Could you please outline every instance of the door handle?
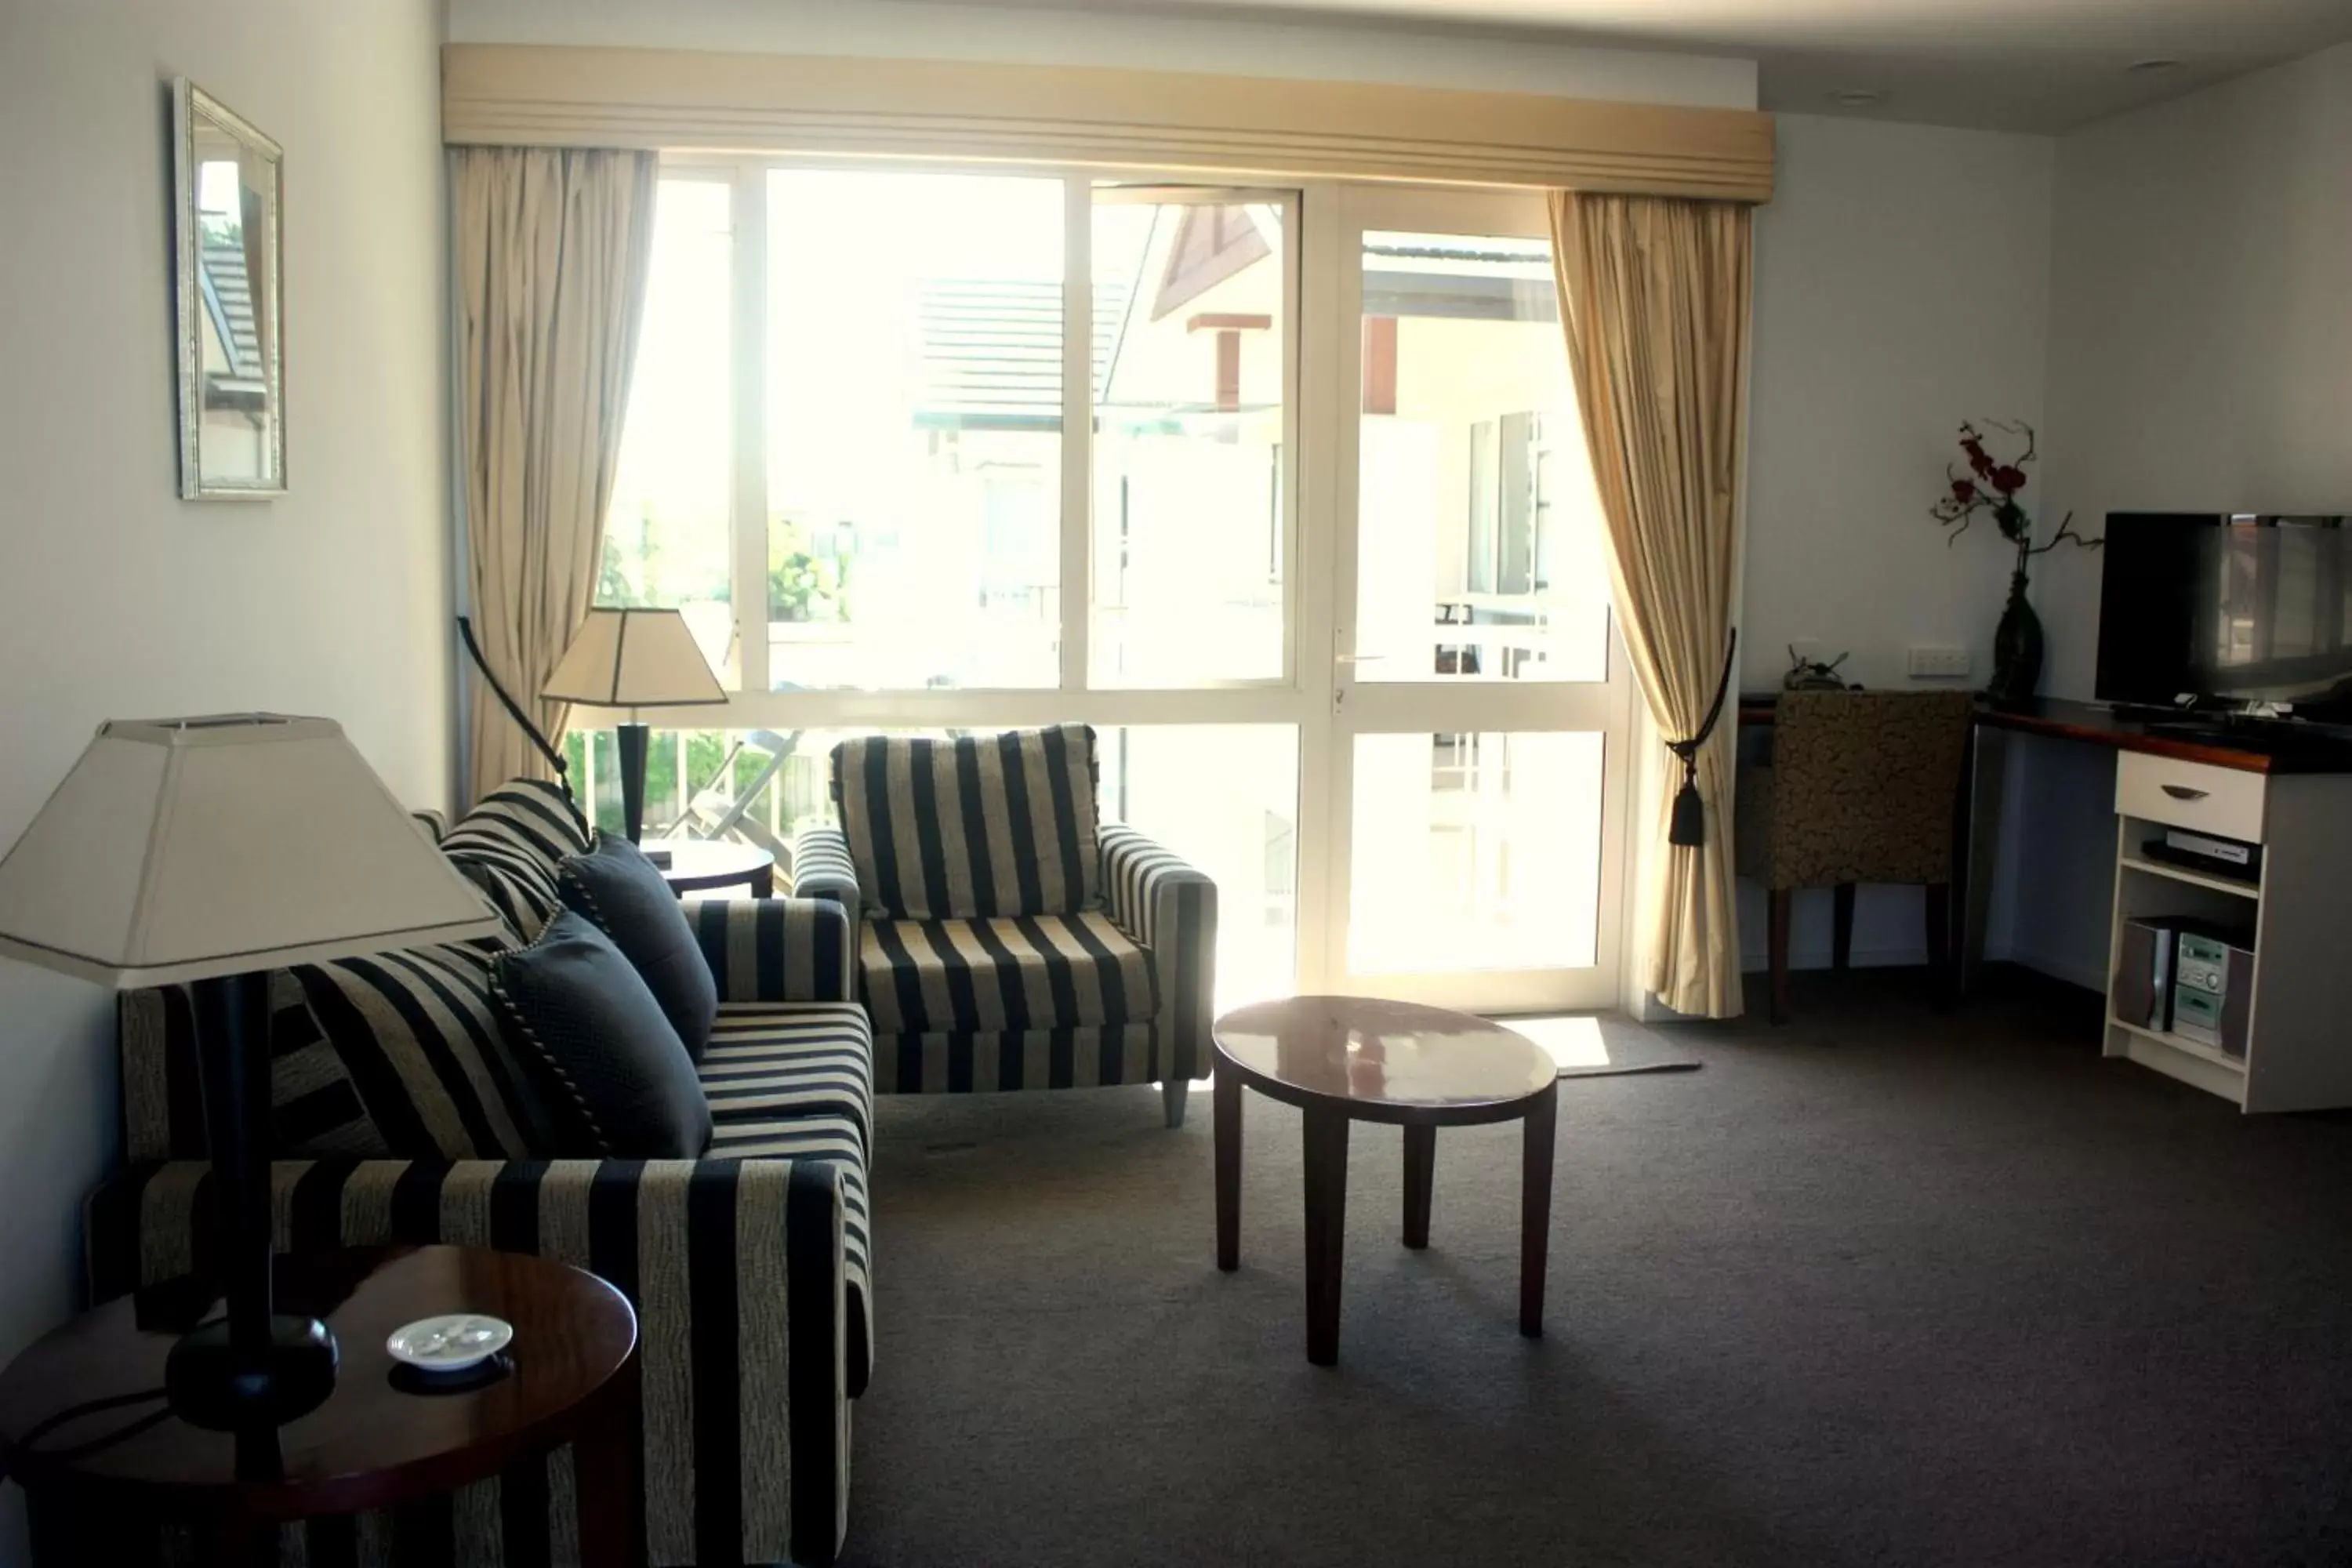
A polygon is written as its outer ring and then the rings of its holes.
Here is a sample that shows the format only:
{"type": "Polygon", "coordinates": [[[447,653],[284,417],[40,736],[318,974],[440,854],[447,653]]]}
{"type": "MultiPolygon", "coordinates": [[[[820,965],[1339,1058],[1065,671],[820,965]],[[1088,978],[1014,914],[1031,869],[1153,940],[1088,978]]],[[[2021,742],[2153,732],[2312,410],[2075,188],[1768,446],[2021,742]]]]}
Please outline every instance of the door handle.
{"type": "Polygon", "coordinates": [[[2190,786],[2168,783],[2161,785],[2163,792],[2176,800],[2193,801],[2207,798],[2210,792],[2190,786]]]}

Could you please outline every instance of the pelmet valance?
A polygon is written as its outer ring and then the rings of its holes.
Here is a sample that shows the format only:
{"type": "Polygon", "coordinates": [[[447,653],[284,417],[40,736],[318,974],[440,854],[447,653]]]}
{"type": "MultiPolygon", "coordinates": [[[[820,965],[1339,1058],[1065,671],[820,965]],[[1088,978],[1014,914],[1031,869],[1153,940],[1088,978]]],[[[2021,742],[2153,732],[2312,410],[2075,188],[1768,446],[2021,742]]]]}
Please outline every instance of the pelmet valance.
{"type": "Polygon", "coordinates": [[[1772,192],[1773,122],[1761,112],[1396,86],[1073,67],[541,46],[451,45],[444,48],[444,139],[450,143],[915,157],[1192,172],[1221,176],[1374,179],[1766,201],[1772,192]]]}

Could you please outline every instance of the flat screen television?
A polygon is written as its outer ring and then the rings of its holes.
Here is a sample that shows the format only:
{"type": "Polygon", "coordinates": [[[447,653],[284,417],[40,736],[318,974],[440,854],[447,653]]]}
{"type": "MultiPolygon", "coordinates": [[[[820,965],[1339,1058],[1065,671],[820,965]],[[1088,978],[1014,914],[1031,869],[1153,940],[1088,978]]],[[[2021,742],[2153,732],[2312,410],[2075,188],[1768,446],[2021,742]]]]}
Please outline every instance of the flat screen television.
{"type": "Polygon", "coordinates": [[[2352,535],[2346,517],[2121,512],[2107,517],[2095,694],[2105,701],[2173,706],[2187,697],[2210,709],[2263,702],[2292,704],[2294,713],[2325,721],[2352,722],[2352,535]]]}

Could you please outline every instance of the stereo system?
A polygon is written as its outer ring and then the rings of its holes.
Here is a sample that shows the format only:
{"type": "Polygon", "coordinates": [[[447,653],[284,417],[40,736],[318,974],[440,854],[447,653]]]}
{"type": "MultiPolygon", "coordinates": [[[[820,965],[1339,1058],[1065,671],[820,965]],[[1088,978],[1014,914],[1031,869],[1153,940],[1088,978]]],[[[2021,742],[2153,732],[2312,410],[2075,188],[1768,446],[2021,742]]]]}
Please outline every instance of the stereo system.
{"type": "Polygon", "coordinates": [[[2242,1058],[2246,1052],[2252,993],[2253,934],[2251,929],[2179,916],[2127,921],[2123,928],[2113,994],[2117,1021],[2140,1028],[2176,1036],[2242,1058]]]}
{"type": "Polygon", "coordinates": [[[2143,843],[2143,851],[2149,858],[2252,884],[2259,880],[2262,855],[2261,846],[2173,826],[2143,843]]]}

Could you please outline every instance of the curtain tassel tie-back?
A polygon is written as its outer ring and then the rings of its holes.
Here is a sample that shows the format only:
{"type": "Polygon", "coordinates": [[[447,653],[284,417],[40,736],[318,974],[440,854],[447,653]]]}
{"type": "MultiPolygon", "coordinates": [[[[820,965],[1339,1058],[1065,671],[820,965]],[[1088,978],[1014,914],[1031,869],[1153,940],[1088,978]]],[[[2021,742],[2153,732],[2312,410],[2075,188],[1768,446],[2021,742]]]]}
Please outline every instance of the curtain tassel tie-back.
{"type": "Polygon", "coordinates": [[[1682,763],[1684,778],[1673,805],[1668,842],[1676,847],[1697,847],[1705,841],[1704,806],[1697,782],[1697,756],[1715,731],[1724,708],[1737,645],[1737,627],[1730,630],[1722,670],[1714,699],[1695,737],[1668,742],[1668,747],[1682,763]]]}

